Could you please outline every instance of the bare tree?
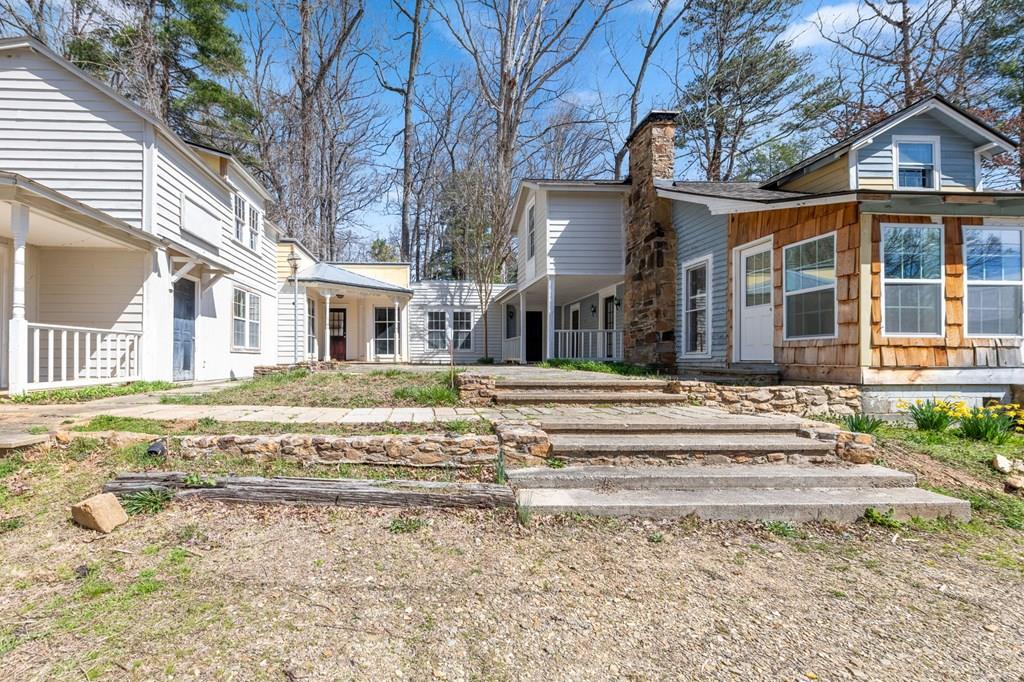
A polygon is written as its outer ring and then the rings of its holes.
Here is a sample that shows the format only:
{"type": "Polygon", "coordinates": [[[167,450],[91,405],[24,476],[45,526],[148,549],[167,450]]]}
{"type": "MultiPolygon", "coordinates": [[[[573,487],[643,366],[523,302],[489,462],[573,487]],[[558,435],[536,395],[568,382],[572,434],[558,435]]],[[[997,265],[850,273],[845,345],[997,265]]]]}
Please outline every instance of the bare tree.
{"type": "Polygon", "coordinates": [[[540,123],[528,126],[528,134],[523,136],[521,142],[524,152],[519,162],[525,169],[524,176],[566,179],[588,179],[597,177],[606,172],[604,131],[599,119],[586,109],[576,104],[565,103],[556,106],[540,123]]]}

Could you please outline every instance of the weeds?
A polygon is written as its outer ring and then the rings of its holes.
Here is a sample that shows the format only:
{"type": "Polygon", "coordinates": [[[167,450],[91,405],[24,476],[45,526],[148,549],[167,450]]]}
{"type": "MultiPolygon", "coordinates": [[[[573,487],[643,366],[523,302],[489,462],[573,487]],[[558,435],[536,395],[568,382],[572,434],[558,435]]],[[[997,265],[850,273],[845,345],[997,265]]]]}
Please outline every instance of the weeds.
{"type": "Polygon", "coordinates": [[[187,487],[196,488],[209,488],[218,486],[216,479],[212,477],[203,475],[198,473],[193,472],[186,475],[184,479],[184,483],[187,487]]]}
{"type": "Polygon", "coordinates": [[[843,418],[843,423],[847,430],[858,433],[873,434],[884,424],[884,420],[860,413],[849,415],[843,418]]]}
{"type": "Polygon", "coordinates": [[[123,507],[126,513],[130,515],[153,514],[160,512],[172,501],[173,495],[169,490],[162,488],[151,488],[125,495],[121,501],[123,507]]]}
{"type": "Polygon", "coordinates": [[[588,360],[556,359],[550,359],[536,364],[539,367],[563,369],[569,371],[575,370],[595,372],[625,376],[656,376],[657,372],[646,367],[619,362],[588,360]]]}
{"type": "Polygon", "coordinates": [[[761,524],[765,530],[776,536],[784,538],[797,538],[801,535],[793,525],[788,522],[782,521],[766,521],[761,524]]]}
{"type": "Polygon", "coordinates": [[[900,530],[904,528],[904,524],[895,518],[891,509],[883,513],[872,507],[868,507],[864,513],[864,520],[871,525],[893,530],[900,530]]]}
{"type": "Polygon", "coordinates": [[[647,535],[647,542],[654,544],[660,544],[664,542],[664,537],[663,533],[659,532],[653,532],[647,535]]]}
{"type": "Polygon", "coordinates": [[[417,532],[425,526],[424,520],[417,517],[410,517],[400,516],[395,518],[389,523],[388,530],[393,534],[405,534],[417,532]]]}
{"type": "Polygon", "coordinates": [[[4,520],[0,520],[0,535],[16,530],[24,526],[25,523],[23,517],[12,517],[4,520]]]}
{"type": "Polygon", "coordinates": [[[9,400],[16,403],[72,403],[85,402],[104,398],[167,390],[175,386],[171,382],[161,381],[138,381],[127,384],[90,386],[78,388],[55,389],[28,393],[12,396],[9,400]]]}
{"type": "Polygon", "coordinates": [[[459,403],[458,391],[446,385],[400,387],[394,390],[393,396],[396,401],[407,401],[422,406],[453,406],[459,403]]]}
{"type": "Polygon", "coordinates": [[[102,444],[98,439],[82,437],[83,438],[73,438],[69,443],[65,451],[68,457],[74,461],[79,462],[84,461],[88,456],[99,448],[102,444]]]}
{"type": "Polygon", "coordinates": [[[522,527],[527,527],[530,523],[532,516],[532,509],[528,505],[518,504],[516,508],[516,522],[522,527]]]}
{"type": "Polygon", "coordinates": [[[547,464],[548,468],[557,469],[562,469],[566,467],[566,461],[563,459],[555,457],[547,460],[547,464]]]}

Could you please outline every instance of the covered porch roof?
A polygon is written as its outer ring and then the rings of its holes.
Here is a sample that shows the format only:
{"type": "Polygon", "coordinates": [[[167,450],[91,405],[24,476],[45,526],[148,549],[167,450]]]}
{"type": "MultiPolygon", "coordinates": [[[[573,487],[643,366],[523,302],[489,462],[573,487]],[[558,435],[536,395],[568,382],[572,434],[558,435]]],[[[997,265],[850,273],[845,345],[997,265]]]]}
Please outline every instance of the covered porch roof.
{"type": "Polygon", "coordinates": [[[381,294],[397,296],[403,298],[410,298],[413,294],[412,290],[350,271],[344,268],[326,263],[320,262],[296,274],[296,278],[301,283],[314,285],[319,288],[327,290],[348,291],[355,294],[381,294]]]}
{"type": "Polygon", "coordinates": [[[525,294],[526,305],[545,307],[547,300],[548,279],[554,280],[554,306],[560,306],[577,301],[623,281],[623,275],[619,273],[604,275],[545,275],[520,288],[510,287],[495,299],[495,303],[518,303],[520,293],[525,294]]]}

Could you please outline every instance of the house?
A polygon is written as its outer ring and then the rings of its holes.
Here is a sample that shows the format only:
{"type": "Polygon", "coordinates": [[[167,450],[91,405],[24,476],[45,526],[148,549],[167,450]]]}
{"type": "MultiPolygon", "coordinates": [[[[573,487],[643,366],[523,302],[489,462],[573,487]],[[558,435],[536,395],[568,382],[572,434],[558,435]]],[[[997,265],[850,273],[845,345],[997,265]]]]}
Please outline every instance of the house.
{"type": "Polygon", "coordinates": [[[652,111],[629,136],[630,177],[622,183],[526,181],[515,206],[521,250],[517,287],[504,301],[526,312],[517,328],[506,331],[505,360],[544,357],[608,357],[669,368],[681,373],[772,374],[789,381],[844,383],[863,386],[867,409],[888,412],[899,399],[955,394],[974,402],[1007,397],[1013,386],[1024,385],[1022,238],[1024,230],[1024,193],[986,190],[980,173],[983,159],[1016,149],[1017,142],[941,98],[933,95],[804,160],[763,183],[675,181],[673,165],[676,112],[652,111]]]}
{"type": "MultiPolygon", "coordinates": [[[[279,284],[278,305],[278,362],[284,364],[314,361],[406,362],[425,363],[474,362],[485,355],[496,356],[501,348],[501,319],[496,306],[488,309],[488,341],[485,354],[484,327],[475,286],[469,282],[435,281],[411,283],[410,265],[406,263],[359,263],[319,262],[298,240],[282,239],[278,242],[277,267],[279,284]]],[[[495,292],[502,293],[506,287],[498,284],[495,292]]]]}
{"type": "Polygon", "coordinates": [[[269,194],[230,155],[182,140],[158,119],[29,38],[0,39],[0,302],[8,323],[0,326],[0,386],[13,393],[34,389],[136,380],[211,380],[251,375],[254,367],[277,360],[277,230],[264,216],[269,194]]]}

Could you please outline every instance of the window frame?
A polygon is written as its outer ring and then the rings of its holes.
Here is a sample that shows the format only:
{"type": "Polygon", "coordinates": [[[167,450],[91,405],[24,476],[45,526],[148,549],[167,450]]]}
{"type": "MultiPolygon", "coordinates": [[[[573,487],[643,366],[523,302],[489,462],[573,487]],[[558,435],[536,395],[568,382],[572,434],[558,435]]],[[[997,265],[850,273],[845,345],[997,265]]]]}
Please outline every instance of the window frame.
{"type": "Polygon", "coordinates": [[[1024,222],[1020,223],[987,223],[980,225],[961,225],[961,254],[963,266],[963,282],[964,286],[963,305],[964,309],[963,318],[964,337],[980,339],[1019,339],[1024,338],[1024,319],[1021,320],[1022,333],[1017,335],[1011,334],[994,335],[990,334],[974,334],[970,332],[969,321],[969,289],[974,281],[974,286],[1001,286],[1009,288],[1015,286],[1021,289],[1022,310],[1021,314],[1024,318],[1024,222]],[[970,280],[968,275],[966,231],[970,229],[1015,231],[1020,234],[1022,247],[1022,269],[1020,281],[1008,280],[970,280]]]}
{"type": "Polygon", "coordinates": [[[713,345],[712,336],[712,318],[713,314],[712,303],[713,254],[706,254],[683,263],[680,267],[682,274],[680,291],[682,292],[683,334],[681,347],[683,356],[690,358],[702,358],[711,357],[713,345]],[[705,313],[705,351],[687,351],[687,345],[689,337],[689,314],[692,310],[687,307],[689,298],[687,276],[690,271],[704,266],[706,270],[705,313]]]}
{"type": "Polygon", "coordinates": [[[451,341],[453,352],[474,352],[473,330],[474,324],[473,309],[461,309],[452,309],[449,316],[451,332],[451,341]],[[468,329],[456,329],[455,324],[455,318],[457,313],[466,313],[469,317],[469,325],[468,329]],[[466,348],[460,347],[456,339],[456,332],[468,334],[469,346],[466,348]]]}
{"type": "Polygon", "coordinates": [[[231,352],[261,353],[262,343],[262,295],[245,288],[234,286],[232,290],[231,343],[231,352]],[[235,325],[236,321],[242,321],[244,325],[244,345],[237,345],[235,337],[235,325]],[[238,317],[236,307],[236,300],[239,294],[243,295],[244,300],[243,317],[238,317]],[[249,345],[254,324],[257,332],[257,345],[249,345]],[[255,320],[252,313],[256,309],[255,320]]]}
{"type": "Polygon", "coordinates": [[[262,215],[255,205],[250,203],[249,208],[247,226],[248,230],[247,234],[248,240],[245,245],[253,252],[258,252],[260,245],[260,237],[262,221],[262,215]]]}
{"type": "Polygon", "coordinates": [[[535,202],[531,202],[526,209],[526,230],[527,252],[527,261],[533,260],[536,255],[536,225],[535,202]]]}
{"type": "Polygon", "coordinates": [[[881,335],[885,337],[902,338],[918,338],[941,339],[945,338],[946,324],[946,231],[945,223],[890,223],[882,222],[880,226],[879,256],[880,260],[880,302],[881,316],[880,325],[881,335]],[[940,260],[939,269],[940,275],[938,279],[891,279],[886,276],[885,267],[885,233],[888,228],[938,229],[941,235],[940,244],[940,260]],[[886,331],[886,287],[888,283],[901,284],[923,284],[939,286],[939,324],[937,333],[900,333],[886,331]]]}
{"type": "Polygon", "coordinates": [[[307,337],[307,357],[317,357],[317,342],[318,342],[316,330],[316,315],[317,303],[311,298],[307,297],[307,321],[306,325],[307,337]]]}
{"type": "MultiPolygon", "coordinates": [[[[372,332],[372,339],[371,337],[374,358],[398,358],[400,354],[401,324],[401,316],[394,306],[381,306],[377,305],[373,307],[372,332]],[[377,318],[377,310],[387,310],[394,314],[394,335],[390,340],[393,345],[393,351],[381,353],[377,351],[378,336],[377,335],[377,325],[382,323],[377,318]]],[[[383,324],[388,324],[389,320],[385,320],[383,324]]]]}
{"type": "Polygon", "coordinates": [[[893,135],[891,142],[892,170],[893,174],[893,189],[899,191],[936,192],[941,191],[942,184],[941,163],[941,136],[915,135],[893,135]],[[899,184],[899,170],[900,166],[899,153],[899,147],[901,143],[922,144],[930,144],[932,148],[933,161],[932,165],[933,187],[904,187],[899,184]]]}
{"type": "Polygon", "coordinates": [[[235,241],[241,244],[244,243],[245,230],[247,225],[248,207],[248,203],[241,192],[237,191],[233,193],[234,237],[235,241]]]}
{"type": "Polygon", "coordinates": [[[781,286],[783,302],[782,320],[783,324],[783,340],[797,342],[819,340],[834,340],[838,338],[839,311],[838,292],[838,236],[837,231],[832,231],[782,246],[781,265],[781,286]],[[822,285],[790,292],[786,291],[786,255],[789,250],[810,242],[824,239],[832,237],[833,253],[833,262],[835,270],[834,281],[829,285],[822,285]],[[788,328],[788,301],[790,296],[817,292],[826,290],[831,288],[833,292],[834,308],[833,313],[833,333],[826,335],[813,335],[792,337],[788,328]]]}
{"type": "Polygon", "coordinates": [[[447,310],[435,308],[430,308],[425,311],[424,315],[426,335],[426,348],[427,352],[448,352],[449,348],[448,323],[447,310]],[[435,348],[430,345],[430,336],[432,332],[436,334],[438,332],[442,333],[444,338],[444,345],[440,348],[435,348]],[[432,329],[430,324],[431,318],[431,314],[439,314],[442,316],[442,329],[432,329]]]}

